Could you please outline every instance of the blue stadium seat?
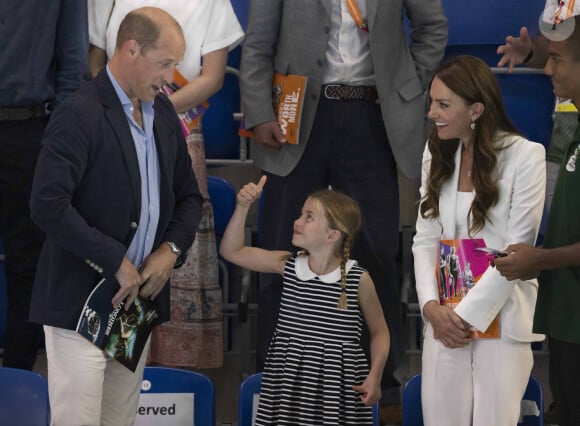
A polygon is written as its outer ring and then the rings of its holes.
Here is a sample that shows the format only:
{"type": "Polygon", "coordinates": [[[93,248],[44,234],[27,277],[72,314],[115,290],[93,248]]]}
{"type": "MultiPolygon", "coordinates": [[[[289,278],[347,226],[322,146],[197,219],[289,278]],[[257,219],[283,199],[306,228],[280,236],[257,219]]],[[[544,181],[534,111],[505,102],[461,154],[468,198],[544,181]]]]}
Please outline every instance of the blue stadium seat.
{"type": "Polygon", "coordinates": [[[240,138],[237,134],[240,126],[240,122],[234,120],[234,113],[239,113],[241,110],[241,106],[239,86],[237,70],[233,69],[225,75],[223,88],[208,99],[209,107],[205,114],[202,117],[202,125],[205,144],[206,158],[209,160],[215,159],[226,160],[240,160],[240,138]]]}
{"type": "Polygon", "coordinates": [[[232,184],[226,179],[216,176],[208,175],[208,190],[214,212],[214,221],[216,233],[218,237],[222,236],[235,208],[236,200],[236,191],[232,184]]]}
{"type": "MultiPolygon", "coordinates": [[[[498,46],[505,43],[505,37],[509,35],[517,36],[522,25],[528,27],[530,34],[537,33],[539,18],[545,4],[545,0],[527,0],[524,8],[520,0],[489,0],[473,3],[466,7],[463,0],[442,0],[449,27],[449,38],[445,57],[461,54],[467,54],[479,57],[491,67],[495,67],[500,58],[496,52],[498,46]]],[[[529,139],[549,146],[552,126],[552,116],[554,97],[550,80],[547,76],[536,73],[524,73],[504,74],[502,68],[501,73],[497,75],[508,114],[520,132],[529,139]]]]}
{"type": "Polygon", "coordinates": [[[403,409],[402,421],[405,426],[423,426],[423,419],[421,401],[421,375],[417,374],[409,379],[405,385],[404,385],[402,397],[402,411],[403,409]]]}
{"type": "Polygon", "coordinates": [[[252,426],[255,418],[255,414],[257,407],[257,402],[261,387],[261,383],[262,373],[255,373],[255,374],[248,376],[242,383],[240,387],[238,401],[238,426],[252,426]]]}
{"type": "Polygon", "coordinates": [[[200,373],[175,368],[161,367],[145,367],[140,401],[135,426],[152,424],[159,425],[191,424],[197,426],[215,426],[215,392],[214,385],[208,377],[200,373]]]}
{"type": "Polygon", "coordinates": [[[48,425],[50,420],[50,413],[48,391],[48,383],[45,377],[31,371],[4,367],[0,367],[0,425],[21,426],[37,425],[40,426],[48,425]]]}
{"type": "Polygon", "coordinates": [[[532,34],[537,32],[539,19],[545,4],[545,0],[526,0],[525,5],[519,0],[487,0],[483,2],[472,2],[467,5],[464,0],[442,0],[445,13],[448,19],[449,27],[449,45],[478,45],[489,44],[497,46],[504,43],[507,35],[518,35],[521,27],[526,25],[532,34]]]}
{"type": "MultiPolygon", "coordinates": [[[[228,53],[228,66],[222,89],[208,99],[210,107],[202,118],[202,122],[206,154],[208,165],[219,165],[224,162],[232,161],[236,162],[247,160],[247,141],[239,137],[237,133],[240,126],[240,121],[234,118],[234,114],[241,114],[241,103],[238,76],[242,49],[240,44],[228,53]]],[[[249,0],[231,0],[234,11],[244,31],[247,26],[249,11],[249,0]]]]}

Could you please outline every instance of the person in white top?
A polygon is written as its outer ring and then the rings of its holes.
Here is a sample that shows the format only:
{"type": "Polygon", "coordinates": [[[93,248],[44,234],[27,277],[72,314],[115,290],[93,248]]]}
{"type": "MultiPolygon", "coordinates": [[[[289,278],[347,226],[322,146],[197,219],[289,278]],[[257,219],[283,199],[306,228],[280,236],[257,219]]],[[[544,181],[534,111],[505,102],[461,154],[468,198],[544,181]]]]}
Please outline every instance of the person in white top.
{"type": "Polygon", "coordinates": [[[440,240],[483,238],[487,247],[503,249],[512,242],[526,241],[533,244],[537,236],[543,209],[545,181],[545,150],[541,144],[531,142],[518,135],[505,111],[498,82],[488,66],[481,60],[472,56],[459,56],[448,59],[436,73],[430,90],[431,104],[428,116],[435,125],[423,154],[421,198],[413,246],[417,295],[425,324],[422,360],[422,406],[425,425],[484,426],[512,426],[518,423],[521,402],[533,364],[530,342],[543,340],[543,335],[532,334],[532,322],[538,285],[536,280],[506,280],[490,265],[480,277],[473,277],[477,282],[453,309],[441,305],[436,275],[440,240]],[[469,334],[470,326],[484,332],[499,313],[500,338],[488,339],[472,339],[469,334]]]}
{"type": "MultiPolygon", "coordinates": [[[[203,368],[216,368],[221,366],[223,361],[223,328],[221,324],[221,290],[219,283],[217,264],[217,250],[215,238],[212,207],[207,188],[207,173],[201,121],[186,137],[189,152],[200,189],[205,199],[200,229],[205,230],[198,233],[183,266],[173,272],[171,280],[171,301],[173,308],[171,321],[154,330],[149,361],[167,365],[203,368]],[[200,312],[202,321],[187,317],[187,312],[200,312]],[[194,345],[198,341],[203,341],[204,345],[194,345]],[[177,316],[178,311],[184,314],[177,316]]],[[[188,82],[185,86],[171,94],[169,98],[179,114],[199,105],[222,88],[229,51],[238,45],[245,36],[229,0],[88,0],[90,51],[89,63],[93,76],[102,68],[115,49],[117,30],[121,21],[127,13],[134,9],[145,6],[156,6],[166,11],[177,20],[183,29],[186,45],[185,55],[176,68],[188,82]]]]}

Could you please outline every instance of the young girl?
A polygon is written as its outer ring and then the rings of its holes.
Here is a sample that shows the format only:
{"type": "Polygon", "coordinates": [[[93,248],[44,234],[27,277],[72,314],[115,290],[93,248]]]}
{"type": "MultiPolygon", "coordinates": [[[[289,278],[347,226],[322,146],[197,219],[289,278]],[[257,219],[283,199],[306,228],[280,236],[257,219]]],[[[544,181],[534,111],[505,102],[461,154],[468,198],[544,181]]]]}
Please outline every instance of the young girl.
{"type": "Polygon", "coordinates": [[[220,252],[224,258],[244,268],[265,273],[277,273],[283,275],[284,285],[278,321],[269,349],[263,373],[261,394],[256,421],[256,425],[323,425],[372,425],[372,406],[381,396],[380,381],[389,350],[389,333],[373,283],[368,273],[349,258],[350,247],[361,223],[359,207],[354,200],[339,192],[331,190],[318,191],[309,196],[303,206],[301,216],[294,222],[293,245],[305,249],[297,254],[281,251],[271,251],[244,245],[244,227],[249,207],[259,197],[267,177],[262,176],[258,184],[250,183],[244,186],[237,195],[237,206],[223,237],[220,252]],[[359,343],[364,314],[371,336],[371,372],[359,343]]]}

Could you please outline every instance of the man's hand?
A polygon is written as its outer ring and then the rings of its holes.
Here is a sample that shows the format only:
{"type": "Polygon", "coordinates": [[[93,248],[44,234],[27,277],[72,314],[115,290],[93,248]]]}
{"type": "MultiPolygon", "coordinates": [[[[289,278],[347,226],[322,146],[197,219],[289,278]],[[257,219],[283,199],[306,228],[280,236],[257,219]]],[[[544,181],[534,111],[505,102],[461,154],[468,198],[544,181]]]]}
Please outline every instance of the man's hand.
{"type": "Polygon", "coordinates": [[[538,263],[542,255],[542,249],[526,244],[515,244],[507,247],[506,251],[509,255],[496,258],[494,262],[496,268],[502,276],[509,280],[521,279],[522,280],[527,280],[535,278],[539,273],[538,263]]]}
{"type": "Polygon", "coordinates": [[[465,346],[471,341],[469,334],[469,325],[464,322],[450,307],[442,306],[436,301],[433,300],[426,303],[423,309],[424,316],[429,320],[434,330],[434,337],[442,342],[447,348],[457,348],[465,346]]]}
{"type": "Polygon", "coordinates": [[[161,244],[159,248],[150,254],[143,262],[140,269],[141,276],[144,283],[139,293],[141,297],[153,300],[161,291],[168,280],[173,269],[178,256],[173,253],[167,244],[161,244]]]}
{"type": "Polygon", "coordinates": [[[255,143],[261,144],[273,149],[278,150],[281,148],[281,144],[287,142],[277,121],[270,121],[258,125],[253,128],[254,135],[253,139],[255,143]]]}
{"type": "Polygon", "coordinates": [[[120,286],[119,290],[112,299],[112,306],[117,307],[126,297],[127,299],[125,306],[126,311],[131,306],[138,294],[142,280],[141,276],[135,267],[127,257],[123,257],[122,263],[118,271],[116,272],[115,277],[120,286]]]}
{"type": "Polygon", "coordinates": [[[496,66],[501,67],[508,65],[508,71],[512,72],[514,66],[524,63],[525,60],[532,50],[532,42],[530,38],[526,27],[521,27],[519,37],[514,37],[510,36],[506,37],[506,41],[505,45],[499,46],[496,54],[503,55],[496,66]]]}

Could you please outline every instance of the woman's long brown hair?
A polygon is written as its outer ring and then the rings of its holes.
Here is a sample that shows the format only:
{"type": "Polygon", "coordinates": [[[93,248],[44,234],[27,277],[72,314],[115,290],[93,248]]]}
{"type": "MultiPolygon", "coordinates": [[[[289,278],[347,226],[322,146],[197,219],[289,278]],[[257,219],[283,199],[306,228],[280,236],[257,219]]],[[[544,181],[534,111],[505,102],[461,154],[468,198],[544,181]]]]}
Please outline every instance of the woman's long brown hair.
{"type": "MultiPolygon", "coordinates": [[[[498,190],[493,173],[497,162],[497,151],[504,148],[496,144],[497,131],[503,131],[512,134],[519,134],[506,113],[497,79],[485,62],[473,56],[463,55],[450,58],[441,65],[436,75],[449,89],[461,98],[469,105],[479,102],[484,105],[484,111],[477,120],[472,136],[473,156],[472,179],[475,195],[468,215],[469,233],[471,235],[481,230],[488,219],[487,211],[498,202],[498,190]]],[[[427,191],[420,204],[420,213],[423,218],[439,218],[439,199],[442,185],[453,176],[455,165],[455,154],[458,148],[459,140],[451,141],[439,139],[435,127],[429,138],[428,144],[432,157],[427,191]]]]}

